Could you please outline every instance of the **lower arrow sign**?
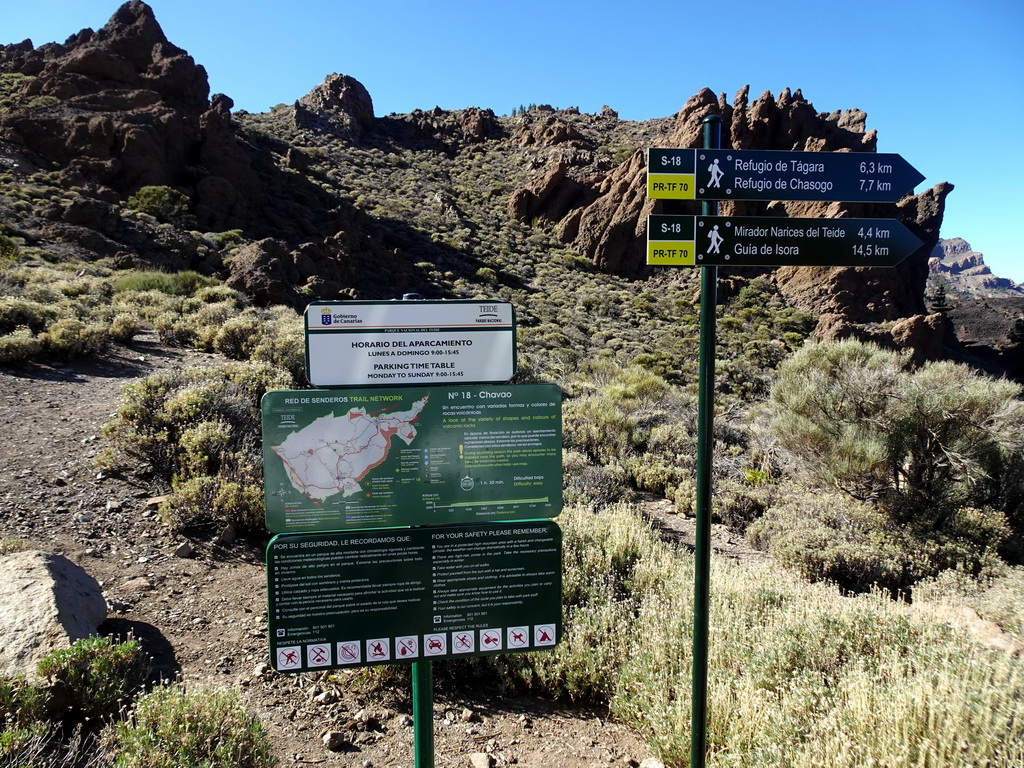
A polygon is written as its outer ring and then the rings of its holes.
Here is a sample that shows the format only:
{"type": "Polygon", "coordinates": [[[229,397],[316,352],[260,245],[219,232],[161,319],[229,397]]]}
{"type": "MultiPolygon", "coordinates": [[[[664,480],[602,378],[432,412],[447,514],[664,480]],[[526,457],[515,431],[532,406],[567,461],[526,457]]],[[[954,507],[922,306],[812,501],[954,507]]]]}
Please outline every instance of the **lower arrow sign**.
{"type": "Polygon", "coordinates": [[[651,215],[648,222],[648,265],[712,266],[838,266],[893,267],[918,249],[924,244],[900,222],[892,219],[816,219],[802,218],[651,215]]]}

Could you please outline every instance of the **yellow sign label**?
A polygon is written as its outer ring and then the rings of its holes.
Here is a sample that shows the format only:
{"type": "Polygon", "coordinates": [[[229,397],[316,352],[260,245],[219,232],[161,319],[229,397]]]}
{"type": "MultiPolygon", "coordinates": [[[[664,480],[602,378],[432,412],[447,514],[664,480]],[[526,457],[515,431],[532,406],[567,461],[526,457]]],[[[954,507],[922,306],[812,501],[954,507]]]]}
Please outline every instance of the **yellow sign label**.
{"type": "Polygon", "coordinates": [[[695,174],[669,174],[647,173],[647,197],[651,199],[695,199],[695,174]]]}
{"type": "Polygon", "coordinates": [[[695,266],[695,243],[691,241],[647,241],[647,265],[695,266]]]}

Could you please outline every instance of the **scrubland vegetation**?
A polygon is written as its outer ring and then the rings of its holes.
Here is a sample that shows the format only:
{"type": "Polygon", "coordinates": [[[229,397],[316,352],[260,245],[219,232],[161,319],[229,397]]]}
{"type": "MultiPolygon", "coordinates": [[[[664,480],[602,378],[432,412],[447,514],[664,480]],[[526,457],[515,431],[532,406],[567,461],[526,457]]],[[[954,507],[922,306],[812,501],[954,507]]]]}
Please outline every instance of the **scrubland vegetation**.
{"type": "MultiPolygon", "coordinates": [[[[749,277],[720,310],[714,476],[716,518],[773,556],[768,564],[713,563],[710,693],[710,766],[1019,766],[1024,764],[1024,660],[977,645],[963,630],[914,609],[918,604],[967,605],[1020,640],[1024,631],[1024,403],[1020,387],[942,361],[915,368],[901,355],[852,341],[821,347],[808,339],[817,318],[785,305],[768,280],[749,277]]],[[[543,149],[510,153],[491,141],[451,151],[411,150],[395,144],[359,145],[293,128],[279,110],[243,121],[249,140],[300,146],[313,160],[310,176],[322,189],[386,222],[398,220],[422,235],[420,264],[437,296],[506,298],[519,312],[520,381],[556,381],[564,390],[565,641],[552,652],[453,663],[453,671],[551,697],[599,703],[644,734],[655,752],[672,766],[688,763],[693,561],[653,533],[637,501],[649,494],[672,500],[679,514],[693,514],[697,317],[691,276],[672,272],[629,281],[597,273],[542,222],[516,223],[504,211],[508,195],[544,165],[543,149]]],[[[169,527],[196,535],[226,525],[253,536],[263,535],[259,398],[267,389],[303,387],[302,320],[292,308],[259,308],[222,283],[223,272],[125,270],[109,259],[83,260],[32,245],[4,230],[0,219],[0,365],[70,361],[154,330],[161,342],[219,353],[226,361],[131,383],[108,427],[104,468],[140,473],[169,490],[158,512],[169,527]]],[[[160,686],[145,693],[133,646],[89,641],[48,662],[41,674],[60,680],[74,702],[55,714],[44,690],[14,679],[1,685],[0,765],[62,765],[67,753],[99,737],[114,765],[269,765],[264,733],[230,696],[160,686]]],[[[243,232],[191,233],[187,200],[164,189],[147,188],[125,203],[123,215],[146,217],[222,264],[245,238],[243,232]]],[[[21,180],[8,173],[5,205],[20,211],[70,194],[44,175],[21,180]]],[[[638,129],[616,138],[619,158],[649,139],[638,129]]]]}

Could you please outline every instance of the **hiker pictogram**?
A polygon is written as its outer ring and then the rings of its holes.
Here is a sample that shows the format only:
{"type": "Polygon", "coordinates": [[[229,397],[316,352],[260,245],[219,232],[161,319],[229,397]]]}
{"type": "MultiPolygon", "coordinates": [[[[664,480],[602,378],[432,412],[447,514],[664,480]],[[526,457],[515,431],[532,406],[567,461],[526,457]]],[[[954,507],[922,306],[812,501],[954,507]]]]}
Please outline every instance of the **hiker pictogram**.
{"type": "Polygon", "coordinates": [[[301,656],[299,647],[287,647],[283,648],[279,648],[277,652],[277,668],[280,670],[289,670],[298,668],[301,663],[301,656]]]}

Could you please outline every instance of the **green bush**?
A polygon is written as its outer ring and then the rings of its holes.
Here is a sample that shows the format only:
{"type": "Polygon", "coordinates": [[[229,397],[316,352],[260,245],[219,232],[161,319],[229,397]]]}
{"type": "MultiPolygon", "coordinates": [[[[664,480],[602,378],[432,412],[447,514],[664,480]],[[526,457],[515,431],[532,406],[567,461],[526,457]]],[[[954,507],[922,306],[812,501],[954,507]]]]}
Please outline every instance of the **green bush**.
{"type": "Polygon", "coordinates": [[[35,97],[28,102],[28,107],[31,109],[43,109],[56,106],[61,103],[59,99],[52,95],[43,95],[35,97]]]}
{"type": "Polygon", "coordinates": [[[16,365],[35,358],[42,352],[42,344],[28,329],[24,328],[0,337],[0,365],[16,365]]]}
{"type": "Polygon", "coordinates": [[[193,766],[197,768],[269,768],[276,764],[270,741],[260,721],[246,712],[234,694],[214,692],[190,692],[179,686],[164,686],[139,699],[130,717],[116,725],[108,738],[108,752],[112,755],[112,768],[172,768],[176,766],[193,766]]]}
{"type": "Polygon", "coordinates": [[[214,523],[244,529],[260,528],[263,518],[260,427],[260,399],[267,390],[290,388],[294,382],[288,373],[263,362],[234,362],[208,369],[191,368],[150,377],[126,387],[115,420],[103,428],[113,448],[104,461],[113,468],[146,469],[171,486],[173,492],[161,508],[162,517],[175,529],[214,523]]]}
{"type": "Polygon", "coordinates": [[[233,245],[242,244],[245,240],[242,230],[234,229],[216,233],[206,233],[205,238],[217,248],[222,248],[233,245]]]}
{"type": "Polygon", "coordinates": [[[70,648],[51,652],[38,663],[38,674],[49,679],[53,687],[54,697],[67,705],[66,719],[104,722],[114,719],[143,687],[150,672],[150,663],[139,642],[133,639],[117,644],[107,637],[96,636],[76,641],[70,648]]]}
{"type": "Polygon", "coordinates": [[[168,273],[156,271],[138,271],[125,274],[115,280],[113,286],[115,292],[119,293],[131,291],[155,291],[174,296],[189,296],[202,289],[215,287],[219,285],[216,279],[203,276],[193,270],[187,270],[174,273],[168,273]]]}
{"type": "Polygon", "coordinates": [[[42,348],[45,353],[61,359],[66,359],[99,353],[105,348],[109,340],[108,327],[99,323],[87,324],[79,320],[71,318],[64,318],[50,325],[38,338],[42,348]]]}
{"type": "Polygon", "coordinates": [[[49,694],[40,688],[27,683],[24,678],[0,678],[0,726],[6,728],[29,728],[33,724],[44,720],[48,711],[49,694]]]}
{"type": "Polygon", "coordinates": [[[194,225],[194,220],[189,213],[191,202],[187,196],[168,186],[144,186],[129,198],[126,204],[128,208],[151,215],[159,221],[185,229],[191,229],[194,225]]]}
{"type": "Polygon", "coordinates": [[[58,317],[59,313],[55,307],[36,301],[11,297],[0,298],[0,334],[7,334],[21,327],[26,327],[35,333],[39,333],[58,317]]]}
{"type": "Polygon", "coordinates": [[[112,318],[109,330],[110,338],[116,342],[122,344],[129,344],[133,339],[142,329],[142,322],[138,315],[134,313],[122,313],[117,314],[112,318]]]}
{"type": "MultiPolygon", "coordinates": [[[[984,507],[1001,498],[1016,506],[1021,502],[1007,495],[1007,484],[1020,483],[1005,473],[1007,467],[1019,464],[1024,448],[1024,403],[1020,399],[1023,388],[1006,380],[992,380],[965,367],[948,362],[929,363],[918,370],[907,370],[905,357],[851,339],[836,344],[805,346],[780,366],[771,394],[772,426],[782,447],[824,485],[834,485],[857,499],[875,499],[892,520],[921,534],[950,531],[961,507],[984,507]]],[[[1012,517],[1017,508],[1002,509],[1012,517]]]]}
{"type": "Polygon", "coordinates": [[[756,547],[770,552],[779,563],[812,582],[821,581],[831,582],[848,591],[864,593],[876,587],[897,591],[905,588],[915,580],[913,547],[909,536],[897,529],[884,514],[870,505],[838,494],[817,492],[795,493],[771,507],[747,529],[747,538],[756,547]]]}
{"type": "Polygon", "coordinates": [[[178,531],[210,525],[219,526],[227,525],[237,531],[263,530],[265,509],[261,470],[255,465],[242,463],[246,460],[239,456],[235,463],[222,465],[215,475],[199,474],[173,480],[171,485],[172,493],[160,504],[158,512],[166,525],[178,531]]]}

